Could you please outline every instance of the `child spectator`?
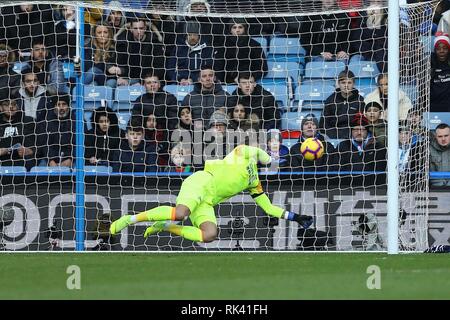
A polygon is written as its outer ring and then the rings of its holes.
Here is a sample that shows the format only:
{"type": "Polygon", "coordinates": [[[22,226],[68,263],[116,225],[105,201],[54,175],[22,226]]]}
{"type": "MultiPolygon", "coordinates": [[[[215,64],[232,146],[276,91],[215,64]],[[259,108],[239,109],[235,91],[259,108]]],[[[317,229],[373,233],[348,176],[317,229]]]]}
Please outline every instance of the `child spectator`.
{"type": "Polygon", "coordinates": [[[371,132],[376,141],[381,145],[387,147],[387,122],[381,118],[382,108],[377,102],[370,102],[365,105],[365,110],[364,114],[368,121],[367,129],[371,132]]]}
{"type": "Polygon", "coordinates": [[[121,140],[120,149],[115,151],[113,157],[113,172],[125,172],[129,173],[142,172],[153,172],[157,171],[157,158],[156,149],[154,144],[146,144],[144,137],[144,129],[142,126],[142,119],[136,120],[136,118],[132,117],[128,126],[125,138],[121,140]]]}
{"type": "Polygon", "coordinates": [[[88,131],[85,137],[85,153],[86,165],[91,165],[110,166],[112,163],[114,151],[119,149],[119,146],[121,138],[121,133],[118,124],[118,119],[116,113],[108,107],[101,107],[101,108],[94,110],[92,117],[92,129],[88,131]]]}

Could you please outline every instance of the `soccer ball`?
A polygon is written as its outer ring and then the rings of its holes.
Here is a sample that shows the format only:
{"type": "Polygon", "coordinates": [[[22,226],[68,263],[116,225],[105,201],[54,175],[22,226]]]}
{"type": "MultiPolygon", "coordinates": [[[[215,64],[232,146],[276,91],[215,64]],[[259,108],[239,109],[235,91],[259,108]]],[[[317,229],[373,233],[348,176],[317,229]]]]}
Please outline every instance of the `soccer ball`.
{"type": "Polygon", "coordinates": [[[307,138],[301,145],[300,151],[303,156],[306,160],[313,161],[318,159],[322,157],[324,152],[324,148],[322,143],[319,139],[315,138],[307,138]]]}

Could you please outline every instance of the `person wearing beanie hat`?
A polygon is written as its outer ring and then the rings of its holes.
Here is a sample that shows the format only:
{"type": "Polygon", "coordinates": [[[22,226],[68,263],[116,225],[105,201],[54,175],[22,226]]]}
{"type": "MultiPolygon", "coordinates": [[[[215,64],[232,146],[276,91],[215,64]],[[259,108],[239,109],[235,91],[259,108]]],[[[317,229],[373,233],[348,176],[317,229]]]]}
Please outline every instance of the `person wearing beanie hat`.
{"type": "Polygon", "coordinates": [[[440,33],[436,33],[435,44],[435,50],[431,58],[431,74],[430,97],[430,112],[446,112],[449,110],[450,94],[450,67],[449,52],[450,44],[448,35],[440,33]]]}
{"type": "Polygon", "coordinates": [[[2,166],[25,166],[28,170],[37,163],[35,156],[36,151],[35,132],[35,123],[33,118],[26,116],[19,107],[20,100],[16,94],[10,94],[8,97],[4,96],[1,98],[0,105],[0,161],[2,166]]]}
{"type": "Polygon", "coordinates": [[[212,128],[219,132],[223,133],[226,131],[228,124],[228,118],[226,114],[220,111],[215,111],[211,116],[208,127],[210,129],[212,128]]]}
{"type": "Polygon", "coordinates": [[[301,135],[297,143],[291,146],[289,153],[289,165],[292,170],[297,171],[330,171],[334,170],[335,156],[335,147],[329,142],[326,139],[323,135],[319,133],[319,122],[313,113],[304,116],[301,122],[301,135]],[[322,157],[313,161],[306,160],[301,153],[301,147],[303,142],[309,138],[315,138],[321,141],[324,148],[324,153],[322,157]]]}
{"type": "Polygon", "coordinates": [[[339,171],[367,171],[371,172],[376,171],[385,171],[387,163],[386,158],[386,147],[385,147],[375,141],[371,132],[369,132],[367,128],[369,124],[368,119],[361,113],[357,113],[352,117],[351,124],[351,138],[340,142],[337,149],[340,161],[339,162],[339,171]]]}

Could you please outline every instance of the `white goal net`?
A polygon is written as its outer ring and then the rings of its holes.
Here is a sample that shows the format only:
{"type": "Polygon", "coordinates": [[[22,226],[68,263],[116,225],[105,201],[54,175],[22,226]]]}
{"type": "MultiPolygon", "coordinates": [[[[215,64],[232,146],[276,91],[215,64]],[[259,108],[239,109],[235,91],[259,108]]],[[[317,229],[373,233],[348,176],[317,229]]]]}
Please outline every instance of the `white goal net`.
{"type": "Polygon", "coordinates": [[[227,1],[209,0],[147,1],[128,1],[2,2],[0,6],[0,215],[0,248],[4,250],[109,250],[120,251],[175,250],[250,250],[385,251],[387,247],[387,108],[398,108],[400,123],[390,124],[399,128],[399,170],[400,174],[399,241],[401,251],[422,251],[428,247],[428,187],[430,57],[436,44],[431,25],[437,1],[402,5],[400,17],[400,88],[398,104],[388,106],[388,9],[385,0],[353,1],[293,1],[283,0],[227,1]],[[206,160],[222,158],[236,146],[247,141],[255,142],[272,157],[272,166],[259,168],[262,187],[273,203],[290,211],[315,217],[313,225],[305,231],[297,223],[267,216],[246,192],[216,206],[218,240],[208,243],[193,242],[167,232],[161,232],[146,239],[142,236],[149,223],[141,223],[125,228],[117,237],[109,234],[110,223],[125,214],[134,214],[162,205],[174,205],[183,179],[202,169],[206,160]],[[300,147],[308,137],[321,140],[325,152],[319,160],[307,160],[300,147]]]}

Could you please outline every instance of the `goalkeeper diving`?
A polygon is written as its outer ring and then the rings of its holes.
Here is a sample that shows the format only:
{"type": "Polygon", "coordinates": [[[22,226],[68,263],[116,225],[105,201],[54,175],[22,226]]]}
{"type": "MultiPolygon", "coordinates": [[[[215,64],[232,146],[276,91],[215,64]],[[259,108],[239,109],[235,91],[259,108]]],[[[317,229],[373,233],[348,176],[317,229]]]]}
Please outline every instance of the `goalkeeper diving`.
{"type": "Polygon", "coordinates": [[[144,232],[144,237],[163,231],[167,231],[195,242],[213,242],[217,237],[218,233],[217,222],[214,209],[216,205],[246,190],[249,191],[256,204],[260,207],[270,216],[298,222],[305,229],[309,227],[313,221],[312,217],[287,211],[279,207],[273,205],[263,190],[258,175],[258,162],[264,165],[270,164],[271,158],[266,152],[259,148],[245,145],[239,145],[222,160],[206,160],[204,169],[189,176],[182,184],[181,189],[176,200],[176,206],[161,206],[133,215],[125,215],[111,224],[110,231],[111,235],[116,235],[123,229],[136,223],[150,221],[155,223],[144,232]],[[179,225],[178,222],[188,218],[192,221],[192,226],[179,225]]]}

